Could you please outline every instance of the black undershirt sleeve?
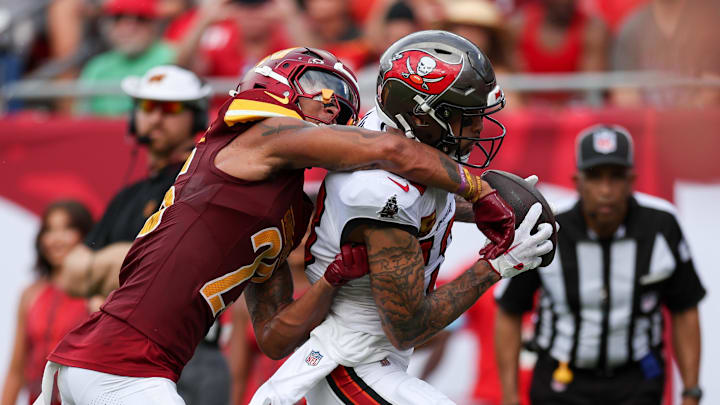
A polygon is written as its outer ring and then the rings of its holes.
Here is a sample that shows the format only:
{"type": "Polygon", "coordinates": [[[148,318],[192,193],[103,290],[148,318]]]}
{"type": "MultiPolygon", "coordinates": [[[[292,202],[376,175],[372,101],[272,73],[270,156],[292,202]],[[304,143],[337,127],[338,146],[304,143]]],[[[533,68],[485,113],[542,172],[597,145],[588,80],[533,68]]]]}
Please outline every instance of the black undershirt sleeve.
{"type": "Polygon", "coordinates": [[[375,220],[367,218],[357,218],[349,221],[344,226],[341,237],[341,245],[347,243],[350,236],[354,230],[361,226],[370,226],[376,228],[396,228],[404,230],[414,236],[417,236],[418,230],[413,226],[383,221],[375,220]]]}
{"type": "Polygon", "coordinates": [[[706,291],[701,282],[697,273],[686,242],[679,225],[673,216],[671,217],[666,231],[663,232],[675,257],[677,265],[671,277],[665,280],[663,288],[663,300],[668,309],[672,312],[681,312],[696,306],[702,299],[706,295],[706,291]]]}
{"type": "MultiPolygon", "coordinates": [[[[496,298],[497,304],[506,312],[518,315],[528,311],[532,310],[534,303],[534,296],[541,284],[540,277],[537,270],[530,270],[514,277],[506,281],[507,285],[496,298]]],[[[501,285],[495,288],[503,288],[501,285]]]]}

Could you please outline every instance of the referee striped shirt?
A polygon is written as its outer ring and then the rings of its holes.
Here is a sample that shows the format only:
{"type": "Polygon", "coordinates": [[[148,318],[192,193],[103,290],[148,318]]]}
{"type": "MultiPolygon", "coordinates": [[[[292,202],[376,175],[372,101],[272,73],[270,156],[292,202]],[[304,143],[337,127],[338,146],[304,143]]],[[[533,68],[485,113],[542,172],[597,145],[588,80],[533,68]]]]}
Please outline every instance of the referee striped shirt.
{"type": "Polygon", "coordinates": [[[570,209],[556,216],[560,226],[557,252],[552,265],[503,281],[494,292],[500,307],[508,313],[521,314],[535,307],[535,291],[540,290],[536,311],[534,345],[557,360],[567,362],[576,368],[610,370],[641,359],[652,351],[658,351],[662,345],[663,318],[660,309],[663,304],[671,311],[681,311],[694,307],[705,296],[705,291],[697,276],[689,250],[675,215],[674,207],[667,201],[636,192],[630,199],[627,218],[611,239],[601,240],[586,226],[579,201],[570,209]]]}

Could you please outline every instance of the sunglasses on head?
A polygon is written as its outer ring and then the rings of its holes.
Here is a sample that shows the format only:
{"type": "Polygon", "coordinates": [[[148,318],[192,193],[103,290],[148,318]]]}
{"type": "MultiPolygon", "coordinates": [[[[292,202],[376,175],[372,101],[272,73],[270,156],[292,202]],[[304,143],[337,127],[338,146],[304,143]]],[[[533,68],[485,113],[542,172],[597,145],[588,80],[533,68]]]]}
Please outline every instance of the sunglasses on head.
{"type": "Polygon", "coordinates": [[[178,101],[168,101],[146,100],[138,100],[138,108],[143,111],[148,113],[160,108],[164,114],[176,114],[180,113],[185,110],[185,103],[178,101]]]}

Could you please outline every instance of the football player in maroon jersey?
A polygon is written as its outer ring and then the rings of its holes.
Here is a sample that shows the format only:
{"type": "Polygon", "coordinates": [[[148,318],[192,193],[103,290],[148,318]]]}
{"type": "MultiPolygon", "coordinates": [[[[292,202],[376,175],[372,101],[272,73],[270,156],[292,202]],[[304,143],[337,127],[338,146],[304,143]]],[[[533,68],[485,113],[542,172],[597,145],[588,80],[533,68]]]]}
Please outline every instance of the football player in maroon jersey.
{"type": "Polygon", "coordinates": [[[120,404],[183,404],[173,385],[212,321],[244,291],[260,348],[270,357],[282,358],[307,337],[310,330],[324,318],[339,285],[368,272],[363,250],[346,246],[340,259],[330,265],[323,278],[296,301],[292,301],[292,282],[285,258],[302,241],[313,209],[303,191],[303,168],[314,166],[335,170],[354,170],[373,167],[392,171],[406,178],[460,194],[473,203],[477,226],[495,243],[507,250],[514,236],[514,216],[511,209],[479,177],[471,174],[442,152],[418,142],[358,128],[328,124],[351,124],[356,120],[359,103],[355,77],[333,55],[319,49],[295,48],[272,54],[247,73],[239,88],[220,110],[217,117],[186,162],[173,185],[166,194],[159,210],[147,220],[124,261],[118,287],[90,319],[68,334],[50,356],[43,383],[51,386],[54,370],[58,370],[58,385],[64,402],[77,405],[109,401],[120,404]]]}

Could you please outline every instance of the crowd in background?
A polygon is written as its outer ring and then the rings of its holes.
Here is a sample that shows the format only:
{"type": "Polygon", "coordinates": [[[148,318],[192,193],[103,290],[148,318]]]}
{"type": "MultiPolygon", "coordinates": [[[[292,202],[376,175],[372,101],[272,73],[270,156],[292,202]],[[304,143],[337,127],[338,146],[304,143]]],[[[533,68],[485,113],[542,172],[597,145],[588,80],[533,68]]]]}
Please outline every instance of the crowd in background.
{"type": "MultiPolygon", "coordinates": [[[[720,32],[715,22],[720,15],[718,0],[267,0],[30,0],[26,1],[0,0],[0,85],[21,79],[76,79],[85,84],[119,80],[128,75],[140,75],[153,66],[172,63],[189,68],[201,76],[239,80],[245,71],[271,52],[298,45],[324,48],[334,53],[359,75],[365,110],[374,93],[377,60],[388,45],[404,35],[422,29],[446,29],[472,40],[489,56],[497,73],[563,73],[625,71],[665,71],[699,79],[720,79],[720,51],[712,45],[720,32]]],[[[715,105],[720,101],[718,87],[665,87],[639,91],[637,87],[621,88],[599,93],[567,92],[509,94],[509,107],[528,105],[555,105],[584,104],[592,96],[597,104],[626,106],[691,107],[715,105]]],[[[25,103],[24,108],[38,107],[55,111],[101,115],[118,115],[130,110],[130,98],[110,95],[33,105],[25,103]]]]}

